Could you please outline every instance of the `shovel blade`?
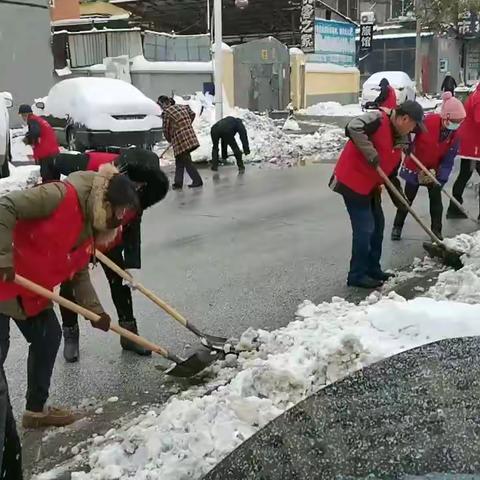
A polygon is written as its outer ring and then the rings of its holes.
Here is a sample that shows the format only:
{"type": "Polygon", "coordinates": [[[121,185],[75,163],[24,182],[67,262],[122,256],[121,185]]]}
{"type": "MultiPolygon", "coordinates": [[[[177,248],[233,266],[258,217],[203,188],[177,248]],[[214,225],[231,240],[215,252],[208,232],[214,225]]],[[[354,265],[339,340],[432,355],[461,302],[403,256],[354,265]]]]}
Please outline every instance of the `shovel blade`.
{"type": "Polygon", "coordinates": [[[184,378],[189,378],[194,376],[203,371],[203,370],[211,365],[222,357],[221,352],[214,351],[203,348],[199,349],[185,360],[174,364],[170,368],[165,371],[166,374],[177,377],[184,378]]]}
{"type": "Polygon", "coordinates": [[[211,335],[205,334],[202,333],[201,337],[201,341],[204,346],[210,349],[222,351],[224,351],[226,343],[227,343],[228,339],[211,335]]]}
{"type": "Polygon", "coordinates": [[[423,247],[431,258],[437,258],[441,260],[443,264],[456,270],[460,269],[464,266],[461,260],[461,256],[465,253],[446,247],[445,245],[431,242],[424,242],[423,247]]]}

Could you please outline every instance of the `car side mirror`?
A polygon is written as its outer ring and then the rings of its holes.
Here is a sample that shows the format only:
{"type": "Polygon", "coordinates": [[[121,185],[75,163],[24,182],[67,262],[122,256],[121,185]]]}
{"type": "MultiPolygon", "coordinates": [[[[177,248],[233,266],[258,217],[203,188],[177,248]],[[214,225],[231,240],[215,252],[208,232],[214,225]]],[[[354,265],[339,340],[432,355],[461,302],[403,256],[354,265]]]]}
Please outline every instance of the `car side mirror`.
{"type": "Polygon", "coordinates": [[[35,104],[36,108],[41,109],[39,110],[43,110],[45,107],[45,103],[43,102],[36,102],[35,104]]]}

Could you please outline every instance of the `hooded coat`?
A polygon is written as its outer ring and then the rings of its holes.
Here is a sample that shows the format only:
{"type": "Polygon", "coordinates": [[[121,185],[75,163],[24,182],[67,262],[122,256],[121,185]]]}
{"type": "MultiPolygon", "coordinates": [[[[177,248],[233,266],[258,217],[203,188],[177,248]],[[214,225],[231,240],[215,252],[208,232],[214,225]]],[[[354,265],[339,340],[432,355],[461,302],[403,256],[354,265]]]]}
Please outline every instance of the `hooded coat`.
{"type": "MultiPolygon", "coordinates": [[[[107,248],[118,234],[118,229],[108,229],[107,224],[112,208],[105,195],[110,180],[119,171],[111,165],[104,165],[98,173],[90,172],[76,172],[69,176],[65,182],[53,182],[25,190],[10,193],[0,198],[0,267],[14,266],[17,273],[49,289],[53,288],[66,280],[72,280],[74,284],[75,298],[80,305],[98,314],[105,313],[91,284],[87,268],[90,258],[95,248],[107,248]]],[[[48,301],[29,292],[14,284],[0,282],[0,312],[17,320],[22,320],[37,314],[50,306],[48,301]]]]}

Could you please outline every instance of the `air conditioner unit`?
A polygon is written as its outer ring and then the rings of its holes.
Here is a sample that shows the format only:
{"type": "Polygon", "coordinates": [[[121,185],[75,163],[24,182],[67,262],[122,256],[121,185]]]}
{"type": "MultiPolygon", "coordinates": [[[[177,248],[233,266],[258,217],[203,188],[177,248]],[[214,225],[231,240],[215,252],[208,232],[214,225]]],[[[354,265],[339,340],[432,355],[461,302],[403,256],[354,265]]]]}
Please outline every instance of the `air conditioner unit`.
{"type": "Polygon", "coordinates": [[[373,12],[362,12],[360,16],[360,23],[363,24],[374,24],[375,22],[375,13],[373,12]]]}

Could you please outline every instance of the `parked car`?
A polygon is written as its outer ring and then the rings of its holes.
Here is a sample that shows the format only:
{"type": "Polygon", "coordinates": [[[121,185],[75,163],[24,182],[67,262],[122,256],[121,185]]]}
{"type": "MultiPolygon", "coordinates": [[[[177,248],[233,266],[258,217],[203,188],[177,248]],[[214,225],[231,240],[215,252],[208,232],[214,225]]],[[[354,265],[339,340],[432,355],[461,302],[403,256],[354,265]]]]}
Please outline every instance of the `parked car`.
{"type": "Polygon", "coordinates": [[[138,146],[149,148],[162,139],[162,130],[161,109],[154,101],[148,98],[134,86],[121,80],[105,78],[82,77],[64,80],[53,86],[44,100],[35,103],[36,110],[50,123],[55,130],[60,144],[72,150],[82,151],[98,148],[138,146]]]}
{"type": "Polygon", "coordinates": [[[9,163],[11,159],[10,137],[9,116],[8,109],[12,107],[13,103],[12,95],[8,92],[0,92],[0,178],[9,177],[9,163]]]}
{"type": "Polygon", "coordinates": [[[384,77],[388,80],[391,86],[395,89],[397,98],[397,104],[400,104],[407,100],[415,100],[416,96],[416,90],[415,83],[405,72],[397,71],[386,71],[382,72],[378,72],[370,76],[363,85],[361,101],[362,108],[369,102],[373,102],[378,96],[380,92],[380,82],[384,77]]]}

